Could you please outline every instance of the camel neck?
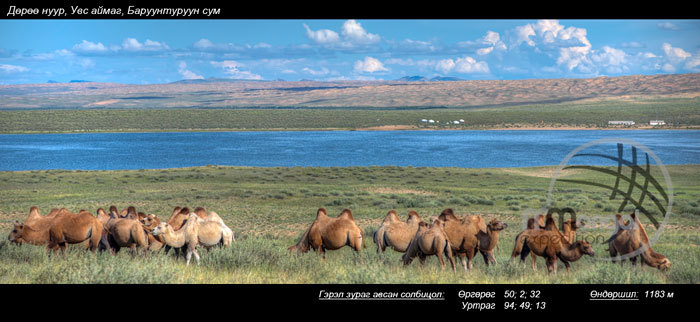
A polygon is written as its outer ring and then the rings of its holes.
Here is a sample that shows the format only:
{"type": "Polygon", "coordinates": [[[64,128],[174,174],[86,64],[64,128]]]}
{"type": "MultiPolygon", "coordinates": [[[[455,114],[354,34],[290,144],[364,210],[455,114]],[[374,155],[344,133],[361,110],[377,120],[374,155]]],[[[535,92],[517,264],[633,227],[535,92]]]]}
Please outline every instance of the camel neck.
{"type": "Polygon", "coordinates": [[[184,230],[182,229],[176,231],[169,228],[162,235],[163,239],[166,243],[167,244],[172,247],[181,247],[184,245],[185,241],[184,230]]]}

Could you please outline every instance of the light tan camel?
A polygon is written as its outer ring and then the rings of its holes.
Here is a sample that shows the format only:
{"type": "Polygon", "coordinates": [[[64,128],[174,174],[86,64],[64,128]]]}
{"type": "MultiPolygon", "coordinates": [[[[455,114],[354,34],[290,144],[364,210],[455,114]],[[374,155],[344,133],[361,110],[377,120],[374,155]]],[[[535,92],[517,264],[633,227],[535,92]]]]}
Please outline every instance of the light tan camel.
{"type": "Polygon", "coordinates": [[[324,208],[319,208],[317,212],[317,217],[308,229],[304,233],[298,243],[288,248],[289,251],[296,251],[304,253],[311,248],[319,252],[325,261],[325,250],[335,250],[347,245],[359,253],[361,249],[366,247],[364,241],[364,233],[355,222],[351,211],[345,208],[337,218],[329,218],[324,208]]]}
{"type": "MultiPolygon", "coordinates": [[[[629,223],[624,223],[621,216],[617,213],[616,218],[616,232],[612,235],[608,241],[608,250],[614,264],[618,255],[624,255],[631,254],[637,251],[642,259],[642,263],[660,270],[665,270],[670,268],[671,264],[670,260],[665,256],[655,251],[651,248],[648,236],[642,223],[636,215],[632,212],[631,216],[634,221],[630,227],[629,223]]],[[[637,256],[630,257],[630,261],[635,265],[637,256]]],[[[621,264],[625,259],[621,259],[621,264]]]]}
{"type": "Polygon", "coordinates": [[[412,210],[410,211],[406,222],[400,220],[395,210],[390,210],[377,230],[374,235],[374,240],[377,246],[377,253],[384,252],[387,246],[399,252],[406,252],[408,246],[417,232],[419,223],[423,222],[418,213],[412,210]]]}
{"type": "Polygon", "coordinates": [[[421,264],[424,264],[427,256],[432,255],[436,255],[444,271],[445,263],[442,254],[446,255],[451,264],[454,273],[456,269],[451,247],[444,229],[446,224],[439,219],[434,219],[430,225],[421,222],[415,235],[402,258],[404,265],[409,265],[416,256],[419,257],[421,264]]]}
{"type": "Polygon", "coordinates": [[[438,217],[445,225],[445,230],[450,244],[452,248],[452,252],[461,258],[463,266],[465,270],[471,270],[473,266],[473,259],[477,251],[479,251],[479,240],[476,235],[480,232],[488,234],[484,219],[480,216],[466,216],[462,219],[457,218],[451,208],[446,208],[438,217]]]}
{"type": "Polygon", "coordinates": [[[203,220],[192,212],[183,227],[175,231],[169,223],[160,223],[152,232],[156,236],[162,236],[167,244],[175,248],[187,247],[186,261],[188,266],[193,253],[198,265],[200,264],[200,257],[196,247],[201,246],[210,246],[222,245],[227,248],[231,243],[231,239],[226,237],[226,230],[221,222],[203,220]]]}
{"type": "Polygon", "coordinates": [[[162,236],[154,236],[151,231],[161,223],[160,219],[154,214],[150,214],[145,216],[139,220],[144,228],[147,234],[148,244],[148,250],[153,251],[157,251],[164,247],[165,243],[162,236]]]}

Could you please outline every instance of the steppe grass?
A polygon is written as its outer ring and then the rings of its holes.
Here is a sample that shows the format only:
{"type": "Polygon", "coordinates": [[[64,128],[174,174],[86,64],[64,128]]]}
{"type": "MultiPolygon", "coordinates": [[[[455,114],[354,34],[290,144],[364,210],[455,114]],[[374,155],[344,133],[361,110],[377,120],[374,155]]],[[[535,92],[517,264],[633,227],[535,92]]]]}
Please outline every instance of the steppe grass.
{"type": "MultiPolygon", "coordinates": [[[[604,260],[607,246],[598,241],[593,244],[596,258],[586,257],[574,263],[571,274],[559,263],[559,274],[548,276],[543,258],[538,259],[538,272],[532,272],[529,259],[524,263],[509,260],[515,236],[522,228],[522,211],[545,207],[551,167],[492,169],[380,167],[315,168],[301,167],[288,168],[208,167],[156,170],[110,171],[67,171],[63,170],[0,172],[0,283],[70,283],[123,283],[458,283],[700,283],[700,225],[698,216],[700,167],[696,165],[668,166],[674,185],[674,210],[653,249],[668,256],[672,263],[670,271],[660,272],[649,267],[614,264],[604,260]],[[122,209],[133,204],[137,209],[166,219],[175,206],[204,207],[219,214],[235,232],[236,240],[230,248],[207,250],[200,249],[201,265],[197,266],[193,259],[189,267],[172,253],[133,256],[126,250],[116,255],[87,253],[78,245],[71,246],[65,256],[47,253],[43,247],[11,244],[5,239],[15,220],[24,221],[31,206],[37,205],[44,215],[53,207],[64,207],[74,211],[85,209],[94,213],[98,207],[106,208],[113,204],[122,209]],[[389,209],[396,209],[403,220],[410,209],[417,210],[426,221],[447,207],[453,207],[458,214],[482,214],[486,219],[497,218],[509,226],[500,235],[496,266],[486,267],[480,255],[474,258],[474,270],[465,273],[458,260],[456,274],[448,268],[441,270],[435,257],[429,257],[424,266],[417,259],[408,266],[403,265],[400,253],[389,249],[383,254],[377,254],[372,236],[389,209]],[[366,248],[358,255],[349,248],[328,252],[324,262],[316,253],[290,254],[286,248],[295,243],[314,218],[318,207],[326,207],[331,217],[350,207],[365,235],[366,248]]],[[[616,213],[619,201],[608,200],[609,193],[595,188],[563,183],[555,185],[553,196],[556,207],[576,205],[579,215],[607,214],[616,213]]],[[[603,223],[578,234],[606,238],[611,227],[603,223]]],[[[564,175],[568,178],[585,178],[603,182],[609,179],[597,174],[575,172],[564,175]]]]}

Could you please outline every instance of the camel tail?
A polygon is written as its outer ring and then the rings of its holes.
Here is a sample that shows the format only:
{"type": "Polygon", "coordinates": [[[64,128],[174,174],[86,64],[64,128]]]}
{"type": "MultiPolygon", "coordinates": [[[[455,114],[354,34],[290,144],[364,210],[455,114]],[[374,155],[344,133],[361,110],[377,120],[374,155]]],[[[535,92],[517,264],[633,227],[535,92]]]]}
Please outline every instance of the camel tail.
{"type": "Polygon", "coordinates": [[[523,233],[521,233],[521,234],[517,236],[511,258],[514,258],[521,254],[523,250],[523,247],[526,241],[527,235],[523,233]]]}

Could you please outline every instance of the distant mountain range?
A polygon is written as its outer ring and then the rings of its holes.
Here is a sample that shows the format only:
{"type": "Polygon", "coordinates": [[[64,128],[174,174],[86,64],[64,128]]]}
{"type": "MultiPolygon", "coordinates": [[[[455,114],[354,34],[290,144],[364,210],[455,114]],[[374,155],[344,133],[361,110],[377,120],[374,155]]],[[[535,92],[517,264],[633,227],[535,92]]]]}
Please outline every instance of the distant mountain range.
{"type": "Polygon", "coordinates": [[[395,80],[398,81],[416,82],[439,81],[462,81],[465,80],[460,78],[454,77],[445,77],[437,76],[429,79],[423,76],[406,76],[395,80]]]}

